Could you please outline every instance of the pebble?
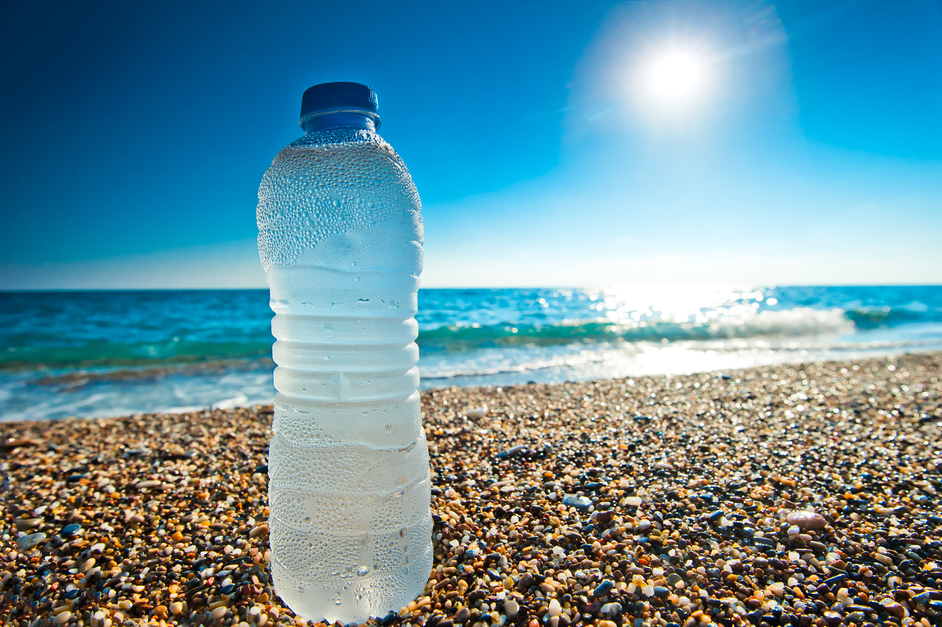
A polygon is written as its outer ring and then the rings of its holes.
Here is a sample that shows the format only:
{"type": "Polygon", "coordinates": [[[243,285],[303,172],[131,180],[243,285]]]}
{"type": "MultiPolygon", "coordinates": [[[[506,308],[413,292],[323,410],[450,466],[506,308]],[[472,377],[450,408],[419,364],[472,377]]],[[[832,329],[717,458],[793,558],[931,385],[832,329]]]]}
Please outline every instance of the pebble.
{"type": "Polygon", "coordinates": [[[547,612],[550,617],[559,617],[562,613],[562,607],[557,599],[554,598],[550,600],[548,607],[548,612],[547,612]]]}
{"type": "Polygon", "coordinates": [[[611,591],[615,584],[610,580],[604,580],[597,586],[593,592],[593,596],[597,598],[607,595],[611,591]]]}
{"type": "Polygon", "coordinates": [[[250,538],[255,538],[269,533],[269,528],[267,524],[263,524],[253,528],[249,533],[250,538]]]}
{"type": "Polygon", "coordinates": [[[42,532],[38,532],[18,538],[16,543],[19,550],[29,550],[37,546],[45,541],[48,536],[42,532]]]}
{"type": "Polygon", "coordinates": [[[75,523],[64,526],[61,531],[61,535],[68,538],[73,536],[79,533],[82,529],[81,525],[75,523]]]}
{"type": "Polygon", "coordinates": [[[169,604],[169,610],[172,614],[177,615],[181,614],[183,611],[183,606],[182,602],[176,601],[169,604]]]}
{"type": "Polygon", "coordinates": [[[147,480],[139,482],[134,487],[139,490],[150,489],[161,486],[161,482],[157,480],[147,480]]]}
{"type": "Polygon", "coordinates": [[[59,625],[67,623],[72,617],[72,612],[67,610],[59,613],[55,615],[54,622],[59,625]]]}
{"type": "Polygon", "coordinates": [[[520,607],[518,603],[514,599],[510,599],[504,602],[504,612],[508,617],[513,618],[517,615],[520,607]]]}
{"type": "Polygon", "coordinates": [[[640,497],[635,496],[625,497],[625,505],[629,507],[636,508],[640,507],[644,500],[640,497]]]}
{"type": "Polygon", "coordinates": [[[592,500],[583,496],[567,495],[562,499],[562,504],[582,510],[587,510],[593,505],[592,500]]]}
{"type": "Polygon", "coordinates": [[[794,525],[804,530],[817,530],[824,529],[827,524],[827,520],[822,516],[814,512],[806,511],[792,511],[787,514],[786,521],[789,525],[794,525]]]}
{"type": "Polygon", "coordinates": [[[14,520],[14,525],[18,531],[23,531],[31,529],[38,527],[42,524],[43,520],[42,518],[22,518],[14,520]]]}
{"type": "Polygon", "coordinates": [[[220,619],[226,615],[228,611],[228,607],[224,605],[217,607],[210,612],[210,617],[212,620],[216,620],[220,619]]]}
{"type": "Polygon", "coordinates": [[[475,408],[468,409],[465,414],[468,418],[477,419],[483,418],[487,416],[488,410],[488,406],[484,404],[483,406],[475,408]]]}

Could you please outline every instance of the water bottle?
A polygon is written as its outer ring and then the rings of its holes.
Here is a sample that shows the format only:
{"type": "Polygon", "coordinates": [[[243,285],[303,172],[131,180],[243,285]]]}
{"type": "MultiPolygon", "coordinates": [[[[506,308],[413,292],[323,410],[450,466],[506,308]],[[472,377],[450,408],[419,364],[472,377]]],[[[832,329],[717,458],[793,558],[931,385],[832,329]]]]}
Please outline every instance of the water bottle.
{"type": "Polygon", "coordinates": [[[276,592],[295,613],[309,620],[360,622],[401,609],[423,591],[432,563],[429,461],[420,412],[417,334],[417,292],[422,263],[421,203],[409,172],[394,149],[376,133],[380,124],[376,94],[364,85],[347,82],[318,84],[303,93],[300,124],[305,134],[277,154],[260,185],[257,212],[259,254],[270,285],[276,397],[269,457],[269,517],[272,577],[276,592]]]}

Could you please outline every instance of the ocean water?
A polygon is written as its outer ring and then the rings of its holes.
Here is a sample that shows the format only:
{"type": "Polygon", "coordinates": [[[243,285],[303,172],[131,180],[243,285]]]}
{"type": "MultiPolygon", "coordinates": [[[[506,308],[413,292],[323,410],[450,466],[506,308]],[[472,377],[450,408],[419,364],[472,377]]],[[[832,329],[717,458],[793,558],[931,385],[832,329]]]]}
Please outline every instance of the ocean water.
{"type": "MultiPolygon", "coordinates": [[[[942,349],[942,286],[842,287],[797,287],[660,284],[588,289],[429,289],[418,292],[422,387],[501,385],[727,370],[757,365],[853,358],[942,349]]],[[[220,290],[216,291],[153,291],[0,293],[0,420],[33,420],[126,415],[139,412],[177,412],[210,407],[229,408],[273,401],[270,319],[267,290],[220,290]]]]}

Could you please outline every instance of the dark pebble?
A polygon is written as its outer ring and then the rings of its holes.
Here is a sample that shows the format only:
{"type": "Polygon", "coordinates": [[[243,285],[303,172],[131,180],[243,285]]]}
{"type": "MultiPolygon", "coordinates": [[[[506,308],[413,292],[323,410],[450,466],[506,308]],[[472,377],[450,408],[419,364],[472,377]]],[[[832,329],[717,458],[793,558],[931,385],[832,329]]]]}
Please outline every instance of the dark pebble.
{"type": "Polygon", "coordinates": [[[77,524],[70,524],[61,529],[61,534],[65,537],[71,537],[78,533],[81,529],[81,525],[77,524]]]}
{"type": "Polygon", "coordinates": [[[595,589],[593,592],[593,596],[597,598],[607,595],[613,588],[614,584],[611,580],[603,580],[595,589]]]}
{"type": "Polygon", "coordinates": [[[464,623],[468,620],[470,616],[470,612],[466,606],[460,609],[457,613],[454,618],[454,622],[460,623],[464,623]]]}
{"type": "Polygon", "coordinates": [[[269,465],[265,464],[256,467],[253,472],[253,474],[257,473],[264,474],[268,472],[268,466],[269,465]]]}
{"type": "Polygon", "coordinates": [[[725,513],[721,510],[718,510],[713,512],[713,513],[709,515],[708,519],[710,523],[718,523],[725,513]]]}
{"type": "Polygon", "coordinates": [[[615,513],[614,509],[601,512],[596,512],[593,516],[593,520],[602,525],[607,525],[613,520],[615,513]]]}
{"type": "Polygon", "coordinates": [[[667,598],[670,594],[669,589],[662,586],[654,586],[654,592],[656,596],[663,599],[667,598]]]}
{"type": "Polygon", "coordinates": [[[389,625],[396,621],[399,615],[395,612],[390,612],[381,619],[380,624],[384,626],[384,627],[389,625]]]}
{"type": "Polygon", "coordinates": [[[513,456],[520,454],[525,454],[528,450],[527,446],[522,445],[518,445],[506,450],[499,453],[495,456],[499,459],[507,459],[513,456]]]}
{"type": "Polygon", "coordinates": [[[516,586],[516,590],[522,593],[527,591],[533,584],[534,580],[533,576],[529,573],[524,573],[519,579],[516,586]]]}
{"type": "Polygon", "coordinates": [[[846,575],[838,575],[822,581],[822,585],[826,586],[833,591],[837,590],[841,584],[843,584],[846,579],[846,575]]]}

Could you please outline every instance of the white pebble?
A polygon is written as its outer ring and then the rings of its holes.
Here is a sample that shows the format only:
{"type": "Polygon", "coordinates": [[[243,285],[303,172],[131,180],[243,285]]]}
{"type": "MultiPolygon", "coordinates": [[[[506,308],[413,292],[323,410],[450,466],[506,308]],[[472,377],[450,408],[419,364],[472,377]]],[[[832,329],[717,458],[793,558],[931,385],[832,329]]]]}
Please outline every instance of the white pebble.
{"type": "Polygon", "coordinates": [[[562,612],[561,606],[558,600],[554,598],[549,603],[548,613],[551,618],[560,616],[562,612]]]}

